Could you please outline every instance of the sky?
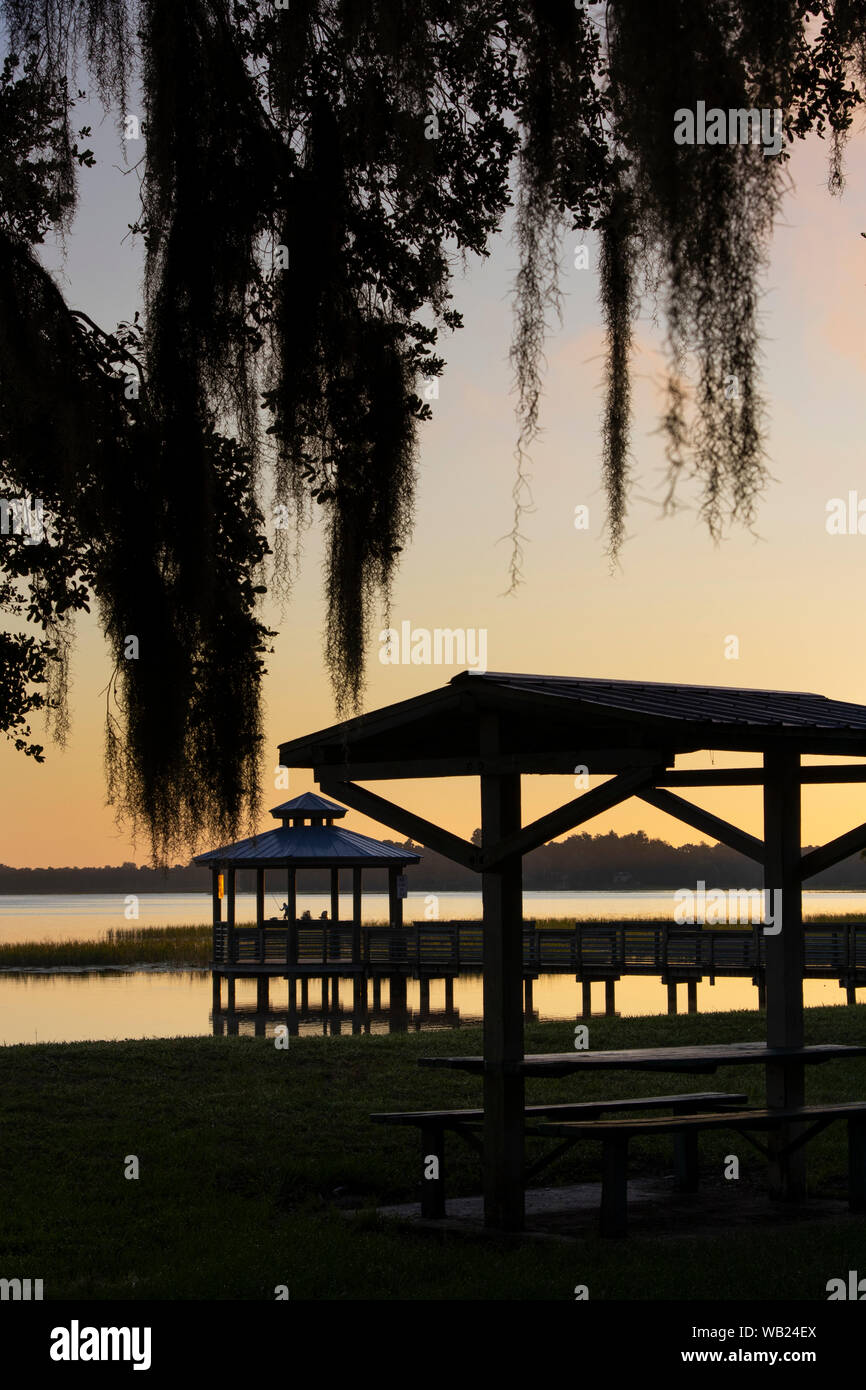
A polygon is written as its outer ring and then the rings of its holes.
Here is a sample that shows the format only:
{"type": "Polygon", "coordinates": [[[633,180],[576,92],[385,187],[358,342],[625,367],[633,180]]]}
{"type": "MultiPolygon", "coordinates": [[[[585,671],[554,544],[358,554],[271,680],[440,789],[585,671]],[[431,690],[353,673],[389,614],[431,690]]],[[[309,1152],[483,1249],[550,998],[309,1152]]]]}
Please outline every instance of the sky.
{"type": "MultiPolygon", "coordinates": [[[[441,343],[447,363],[431,423],[421,426],[415,532],[393,585],[392,625],[485,630],[488,670],[809,691],[866,704],[866,664],[862,652],[866,535],[830,535],[826,523],[830,499],[866,494],[863,448],[866,392],[866,179],[864,134],[858,129],[847,149],[847,186],[841,199],[827,193],[827,147],[815,138],[797,149],[789,167],[795,187],[785,200],[762,289],[763,385],[769,409],[768,462],[772,479],[761,502],[755,535],[735,530],[715,546],[692,505],[663,518],[664,460],[658,429],[661,371],[660,336],[647,309],[636,326],[633,392],[633,487],[621,564],[612,574],[606,554],[600,435],[603,334],[598,300],[597,247],[589,237],[587,268],[575,267],[577,236],[565,234],[562,250],[564,316],[549,333],[541,438],[532,451],[532,511],[523,518],[525,584],[506,597],[516,430],[510,366],[511,290],[518,257],[505,229],[487,259],[457,270],[453,293],[466,327],[441,343]],[[588,529],[574,528],[576,507],[589,507],[588,529]]],[[[72,665],[72,729],[65,751],[48,744],[42,766],[0,745],[0,861],[12,865],[97,865],[147,861],[147,843],[134,843],[106,804],[102,752],[108,656],[95,616],[79,621],[72,665]]],[[[141,307],[141,248],[127,232],[138,213],[137,144],[129,141],[125,166],[114,124],[95,109],[89,114],[98,166],[83,173],[80,208],[65,252],[46,246],[45,261],[57,272],[68,301],[109,329],[141,307]]],[[[289,789],[276,785],[277,744],[335,723],[333,698],[323,657],[322,539],[314,529],[306,534],[301,568],[284,615],[266,600],[262,618],[279,631],[264,688],[269,762],[264,769],[264,808],[315,787],[310,773],[291,771],[289,789]]],[[[374,789],[467,838],[479,823],[477,782],[433,778],[429,783],[378,783],[374,789]]],[[[379,659],[382,623],[371,631],[365,709],[375,708],[442,686],[461,666],[384,665],[379,659]]],[[[803,843],[819,843],[866,819],[859,787],[805,788],[803,843]]],[[[678,844],[703,837],[640,802],[630,802],[581,828],[598,832],[643,830],[678,844]]],[[[761,834],[760,793],[753,788],[688,794],[751,833],[761,834]]],[[[524,821],[575,796],[570,776],[524,778],[524,821]]],[[[403,838],[350,811],[346,825],[383,838],[403,838]]],[[[715,765],[753,763],[755,758],[716,755],[715,765]]]]}

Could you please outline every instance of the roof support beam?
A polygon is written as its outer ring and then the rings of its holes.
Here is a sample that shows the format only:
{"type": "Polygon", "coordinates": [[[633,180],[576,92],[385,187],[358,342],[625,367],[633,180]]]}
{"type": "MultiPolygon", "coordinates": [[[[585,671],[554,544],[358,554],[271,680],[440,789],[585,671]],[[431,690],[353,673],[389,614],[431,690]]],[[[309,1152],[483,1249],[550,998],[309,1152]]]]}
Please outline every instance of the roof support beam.
{"type": "Polygon", "coordinates": [[[866,822],[804,855],[800,860],[800,873],[801,879],[809,878],[842,861],[859,850],[866,848],[866,822]]]}
{"type": "MultiPolygon", "coordinates": [[[[765,772],[759,768],[730,768],[726,769],[688,769],[671,771],[658,779],[658,786],[665,787],[740,786],[763,785],[765,772]]],[[[866,782],[866,765],[841,765],[809,766],[800,769],[800,784],[846,784],[866,782]]]]}
{"type": "Polygon", "coordinates": [[[669,787],[736,786],[763,785],[764,773],[762,768],[714,768],[712,769],[696,769],[674,770],[657,779],[659,786],[669,787]]]}
{"type": "Polygon", "coordinates": [[[406,835],[465,867],[475,870],[479,868],[479,850],[472,844],[394,803],[350,782],[329,779],[318,781],[323,793],[341,801],[362,814],[406,835]]]}
{"type": "Polygon", "coordinates": [[[482,848],[480,866],[484,871],[515,854],[523,855],[561,834],[599,815],[639,792],[637,788],[653,786],[660,770],[641,768],[617,776],[578,797],[491,846],[482,848]]]}
{"type": "Polygon", "coordinates": [[[656,790],[637,793],[645,802],[723,843],[738,852],[760,863],[764,863],[764,846],[763,841],[746,833],[722,819],[667,791],[656,790]]]}
{"type": "Polygon", "coordinates": [[[647,769],[670,764],[675,755],[668,751],[612,747],[596,748],[591,746],[581,750],[570,749],[553,753],[520,752],[477,756],[438,756],[433,754],[423,759],[383,760],[316,764],[313,769],[316,782],[338,778],[344,780],[398,780],[427,777],[464,777],[484,775],[537,774],[573,774],[575,765],[583,763],[600,775],[619,773],[643,765],[647,769]]]}

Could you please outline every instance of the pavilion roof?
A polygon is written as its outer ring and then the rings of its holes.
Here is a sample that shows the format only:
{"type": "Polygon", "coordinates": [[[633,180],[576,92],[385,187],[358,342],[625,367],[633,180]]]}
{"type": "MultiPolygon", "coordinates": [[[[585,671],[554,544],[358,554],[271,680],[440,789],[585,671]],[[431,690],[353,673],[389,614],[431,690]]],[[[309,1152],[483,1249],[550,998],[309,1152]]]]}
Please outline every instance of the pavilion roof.
{"type": "Polygon", "coordinates": [[[590,678],[466,671],[454,677],[447,685],[279,745],[281,765],[315,768],[346,776],[394,778],[430,775],[472,775],[484,770],[481,746],[484,713],[499,714],[498,764],[522,771],[565,771],[585,761],[593,772],[614,772],[638,763],[671,764],[677,754],[712,749],[763,752],[784,748],[806,754],[866,756],[866,706],[832,699],[814,693],[590,678]]]}

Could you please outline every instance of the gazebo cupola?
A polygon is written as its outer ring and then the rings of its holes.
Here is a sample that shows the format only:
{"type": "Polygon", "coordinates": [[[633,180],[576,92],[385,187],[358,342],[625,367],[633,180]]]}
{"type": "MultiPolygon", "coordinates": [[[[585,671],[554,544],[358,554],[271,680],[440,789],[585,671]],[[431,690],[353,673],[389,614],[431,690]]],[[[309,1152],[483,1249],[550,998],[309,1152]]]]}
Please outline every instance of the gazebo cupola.
{"type": "MultiPolygon", "coordinates": [[[[326,914],[329,938],[344,929],[345,943],[331,946],[341,952],[351,947],[351,959],[360,960],[363,876],[364,869],[386,869],[388,873],[388,925],[402,927],[403,869],[420,861],[420,855],[408,849],[378,841],[333,823],[346,815],[346,807],[315,793],[306,793],[273,808],[270,813],[280,824],[248,839],[198,855],[193,862],[211,868],[213,879],[214,965],[247,963],[298,964],[297,870],[302,869],[328,869],[330,877],[330,915],[326,914]],[[236,932],[236,877],[238,869],[256,870],[256,928],[236,932]],[[266,875],[278,871],[280,896],[286,894],[280,915],[265,918],[266,875]],[[339,922],[340,869],[352,870],[352,913],[348,921],[339,922]],[[222,904],[225,899],[227,916],[223,921],[222,904]]],[[[322,939],[325,959],[330,945],[322,939]]]]}
{"type": "Polygon", "coordinates": [[[338,804],[314,793],[305,793],[300,796],[286,802],[270,811],[271,816],[282,821],[283,827],[308,824],[311,826],[326,824],[330,826],[335,819],[346,815],[346,809],[338,804]]]}

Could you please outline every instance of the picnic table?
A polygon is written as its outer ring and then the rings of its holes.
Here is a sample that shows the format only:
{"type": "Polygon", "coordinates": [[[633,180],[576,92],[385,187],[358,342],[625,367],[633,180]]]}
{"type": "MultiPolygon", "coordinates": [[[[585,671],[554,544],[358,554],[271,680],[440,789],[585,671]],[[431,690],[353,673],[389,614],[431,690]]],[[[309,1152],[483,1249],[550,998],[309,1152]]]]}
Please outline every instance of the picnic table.
{"type": "Polygon", "coordinates": [[[479,1074],[492,1070],[527,1077],[558,1077],[590,1070],[627,1070],[696,1073],[711,1073],[721,1066],[762,1064],[801,1065],[866,1056],[866,1046],[835,1044],[820,1044],[788,1048],[772,1047],[761,1041],[609,1051],[576,1050],[564,1053],[527,1055],[521,1060],[492,1063],[479,1056],[419,1058],[419,1066],[452,1068],[479,1074]]]}
{"type": "MultiPolygon", "coordinates": [[[[696,1114],[694,1105],[676,1106],[671,1097],[655,1098],[675,1112],[667,1118],[645,1113],[656,1105],[652,1097],[619,1104],[643,1112],[639,1117],[603,1119],[596,1115],[581,1119],[582,1106],[573,1106],[575,1114],[534,1116],[535,1106],[525,1109],[526,1133],[563,1139],[561,1147],[542,1160],[544,1164],[575,1143],[589,1138],[603,1142],[601,1232],[608,1235],[624,1235],[627,1221],[627,1151],[630,1138],[664,1132],[676,1136],[678,1187],[695,1191],[698,1180],[698,1134],[705,1129],[724,1127],[736,1129],[772,1161],[783,1183],[791,1159],[810,1139],[836,1120],[847,1121],[849,1136],[849,1195],[852,1211],[866,1211],[866,1101],[810,1106],[772,1105],[744,1110],[736,1106],[727,1107],[715,1092],[696,1114]],[[770,1149],[764,1148],[755,1137],[754,1130],[770,1130],[770,1149]]],[[[866,1057],[866,1045],[835,1044],[777,1047],[758,1040],[733,1043],[601,1051],[580,1050],[564,1053],[539,1054],[494,1063],[479,1056],[420,1058],[420,1066],[454,1069],[476,1074],[525,1078],[558,1077],[604,1070],[693,1073],[710,1073],[727,1066],[765,1064],[770,1071],[786,1070],[838,1060],[866,1057]]],[[[461,1131],[479,1123],[472,1112],[441,1112],[461,1131]]],[[[437,1215],[444,1215],[444,1190],[438,1194],[437,1215]]],[[[603,1102],[596,1102],[600,1109],[609,1109],[603,1102]]],[[[531,1170],[524,1169],[524,1183],[531,1170]]],[[[683,1097],[685,1103],[699,1098],[683,1097]]]]}

